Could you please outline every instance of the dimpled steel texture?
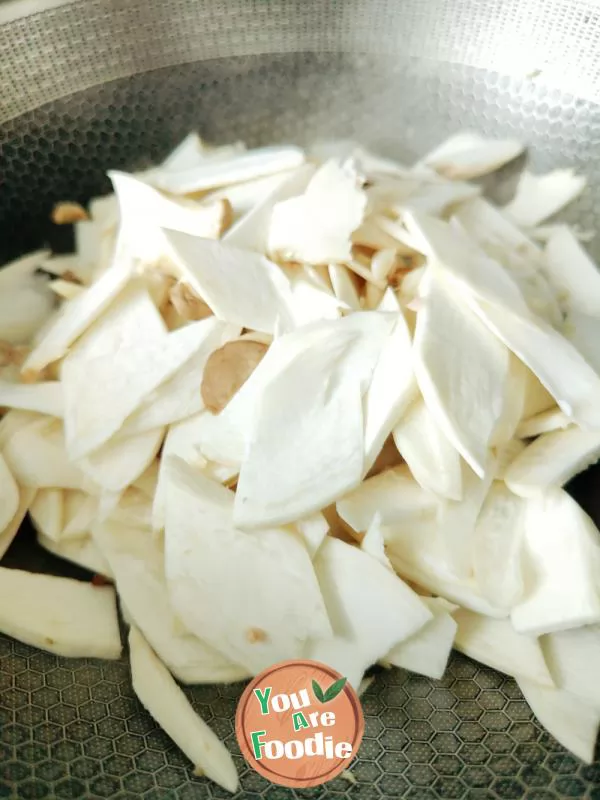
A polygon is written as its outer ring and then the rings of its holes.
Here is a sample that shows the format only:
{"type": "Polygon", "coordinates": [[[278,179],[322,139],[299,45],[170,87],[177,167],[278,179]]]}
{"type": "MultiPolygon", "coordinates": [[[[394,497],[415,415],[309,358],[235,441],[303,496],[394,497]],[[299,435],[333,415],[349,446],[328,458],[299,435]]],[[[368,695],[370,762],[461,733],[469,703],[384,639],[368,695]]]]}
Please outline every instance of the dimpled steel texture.
{"type": "MultiPolygon", "coordinates": [[[[109,167],[136,169],[160,159],[192,128],[218,144],[242,138],[250,145],[284,142],[304,144],[335,137],[356,139],[384,154],[409,162],[458,128],[472,128],[491,135],[520,137],[529,144],[528,158],[534,169],[572,165],[586,173],[591,186],[563,217],[593,230],[600,207],[600,163],[596,157],[600,134],[600,9],[596,3],[573,0],[306,0],[231,0],[88,0],[81,2],[23,0],[0,3],[0,263],[46,243],[61,251],[72,246],[67,232],[53,230],[48,218],[53,203],[63,199],[84,201],[110,188],[104,172],[109,167]]],[[[354,785],[341,778],[319,789],[295,791],[274,787],[245,767],[234,738],[234,713],[242,685],[196,687],[186,691],[195,707],[232,750],[241,774],[240,800],[306,797],[358,800],[508,799],[600,798],[600,762],[586,767],[563,750],[535,721],[513,680],[455,654],[441,682],[394,670],[381,672],[363,697],[366,729],[359,757],[352,767],[354,785]]],[[[118,798],[122,800],[197,800],[230,796],[217,787],[193,776],[186,759],[157,727],[133,695],[126,656],[119,662],[62,659],[0,636],[0,798],[118,798]]],[[[3,561],[6,565],[80,576],[35,547],[31,531],[24,529],[3,561]]],[[[599,522],[598,471],[591,469],[572,484],[573,494],[599,522]]],[[[509,197],[516,170],[507,168],[489,184],[497,199],[509,197]]],[[[600,236],[589,247],[600,258],[600,236]]]]}

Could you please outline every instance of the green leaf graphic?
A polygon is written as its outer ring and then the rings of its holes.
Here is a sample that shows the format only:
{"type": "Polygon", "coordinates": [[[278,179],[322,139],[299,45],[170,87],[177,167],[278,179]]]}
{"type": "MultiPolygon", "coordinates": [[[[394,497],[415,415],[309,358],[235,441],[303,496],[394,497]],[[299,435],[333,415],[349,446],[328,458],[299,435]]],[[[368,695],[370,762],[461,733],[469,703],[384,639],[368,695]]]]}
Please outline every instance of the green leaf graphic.
{"type": "Polygon", "coordinates": [[[324,698],[323,702],[328,702],[332,700],[340,694],[344,687],[347,681],[347,677],[342,677],[334,682],[324,693],[324,698]]]}
{"type": "Polygon", "coordinates": [[[322,703],[326,702],[325,701],[324,695],[323,691],[317,681],[313,679],[312,682],[312,688],[316,698],[322,703]]]}

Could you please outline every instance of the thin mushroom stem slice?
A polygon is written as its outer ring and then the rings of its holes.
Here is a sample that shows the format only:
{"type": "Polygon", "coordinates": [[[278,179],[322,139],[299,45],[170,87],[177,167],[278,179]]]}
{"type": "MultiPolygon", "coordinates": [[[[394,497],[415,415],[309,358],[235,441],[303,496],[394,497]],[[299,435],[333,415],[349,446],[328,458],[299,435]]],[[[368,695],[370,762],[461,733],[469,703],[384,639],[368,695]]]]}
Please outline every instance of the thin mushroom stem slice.
{"type": "Polygon", "coordinates": [[[504,405],[504,386],[509,374],[510,363],[508,350],[478,319],[444,280],[442,275],[436,272],[428,276],[426,293],[417,315],[414,343],[416,378],[427,407],[444,433],[478,476],[484,477],[488,447],[504,405]]]}
{"type": "Polygon", "coordinates": [[[300,535],[289,528],[271,528],[249,533],[236,526],[233,517],[234,496],[232,492],[198,472],[181,460],[171,456],[168,467],[165,510],[165,567],[172,605],[188,629],[236,663],[255,674],[274,662],[299,657],[309,636],[331,636],[331,628],[309,554],[300,535]],[[260,637],[254,634],[260,628],[260,637]]]}
{"type": "Polygon", "coordinates": [[[523,678],[518,678],[517,682],[525,699],[540,722],[559,743],[587,764],[593,764],[595,747],[600,723],[600,711],[589,703],[561,689],[547,687],[523,678]]]}
{"type": "Polygon", "coordinates": [[[452,649],[457,628],[457,623],[453,618],[452,613],[457,607],[441,598],[433,598],[421,597],[422,601],[433,614],[433,618],[429,621],[418,631],[392,648],[385,657],[384,662],[437,680],[443,677],[452,649]]]}
{"type": "Polygon", "coordinates": [[[269,147],[233,153],[228,157],[220,158],[207,158],[192,168],[165,171],[153,177],[153,183],[162,190],[174,194],[189,194],[238,183],[274,174],[300,166],[306,160],[303,151],[295,147],[269,147]]]}
{"type": "Polygon", "coordinates": [[[36,647],[68,657],[93,657],[111,659],[120,658],[121,645],[116,608],[116,597],[113,587],[95,587],[89,583],[48,575],[36,574],[20,570],[0,568],[0,631],[36,647]]]}
{"type": "Polygon", "coordinates": [[[523,562],[524,590],[522,598],[511,610],[511,621],[518,632],[531,635],[540,635],[600,622],[600,592],[598,582],[600,571],[600,546],[597,529],[592,521],[571,497],[561,488],[550,488],[542,495],[528,501],[525,514],[523,562]]]}
{"type": "Polygon", "coordinates": [[[20,489],[4,457],[0,453],[0,531],[2,531],[8,526],[18,510],[20,499],[20,489]]]}
{"type": "Polygon", "coordinates": [[[159,725],[193,763],[196,774],[206,776],[232,793],[237,791],[239,783],[236,767],[230,754],[215,734],[195,711],[164,665],[160,661],[137,628],[131,626],[129,636],[130,659],[133,689],[142,704],[159,725]]]}
{"type": "Polygon", "coordinates": [[[541,497],[549,488],[565,485],[571,478],[597,461],[600,456],[600,432],[583,430],[574,426],[565,428],[542,434],[524,449],[507,468],[504,479],[507,484],[515,493],[524,497],[541,497]]]}
{"type": "Polygon", "coordinates": [[[394,429],[393,433],[394,441],[399,452],[405,460],[418,483],[425,489],[444,498],[461,501],[463,492],[460,454],[439,427],[423,400],[419,398],[404,415],[394,429]]]}
{"type": "Polygon", "coordinates": [[[516,140],[509,139],[501,140],[489,139],[471,131],[462,131],[452,136],[425,156],[422,163],[434,169],[441,175],[452,180],[469,180],[487,174],[496,170],[518,157],[524,151],[524,145],[516,140]]]}
{"type": "Polygon", "coordinates": [[[501,672],[522,679],[533,681],[547,687],[554,687],[554,682],[548,668],[538,638],[517,633],[508,619],[493,619],[466,609],[459,609],[453,615],[458,625],[454,645],[456,649],[475,660],[501,672]]]}
{"type": "Polygon", "coordinates": [[[325,662],[346,676],[357,689],[364,673],[369,666],[385,656],[394,645],[415,633],[432,619],[432,614],[426,604],[387,566],[367,552],[334,538],[327,538],[319,550],[314,562],[316,571],[333,628],[334,637],[314,638],[307,645],[308,657],[325,662]],[[367,603],[355,588],[360,582],[370,599],[367,603]],[[380,614],[383,607],[389,612],[380,614]]]}

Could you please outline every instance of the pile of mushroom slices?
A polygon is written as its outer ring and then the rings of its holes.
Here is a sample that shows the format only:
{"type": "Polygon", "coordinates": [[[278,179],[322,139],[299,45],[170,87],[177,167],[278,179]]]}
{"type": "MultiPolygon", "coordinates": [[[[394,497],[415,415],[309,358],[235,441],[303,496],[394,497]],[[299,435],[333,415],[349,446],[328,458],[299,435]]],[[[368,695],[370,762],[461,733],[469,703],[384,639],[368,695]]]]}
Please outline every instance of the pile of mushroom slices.
{"type": "Polygon", "coordinates": [[[192,709],[178,684],[240,681],[281,660],[308,657],[334,666],[358,689],[373,663],[441,678],[452,647],[515,678],[537,717],[562,744],[586,762],[592,760],[600,712],[600,538],[593,522],[561,487],[600,455],[600,274],[580,242],[589,235],[570,226],[543,223],[584,190],[585,180],[567,168],[540,175],[523,172],[513,200],[501,209],[485,199],[474,180],[520,156],[523,145],[466,132],[454,136],[410,168],[376,156],[359,146],[341,142],[307,152],[291,145],[248,150],[241,144],[210,149],[193,133],[161,165],[141,173],[108,172],[115,192],[82,206],[63,202],[52,211],[55,223],[75,225],[76,253],[64,256],[37,251],[0,271],[0,407],[0,553],[4,553],[28,513],[42,547],[97,574],[91,583],[0,567],[0,632],[64,656],[120,657],[116,597],[128,626],[133,685],[143,705],[190,758],[196,770],[234,792],[238,778],[230,754],[192,709]]]}

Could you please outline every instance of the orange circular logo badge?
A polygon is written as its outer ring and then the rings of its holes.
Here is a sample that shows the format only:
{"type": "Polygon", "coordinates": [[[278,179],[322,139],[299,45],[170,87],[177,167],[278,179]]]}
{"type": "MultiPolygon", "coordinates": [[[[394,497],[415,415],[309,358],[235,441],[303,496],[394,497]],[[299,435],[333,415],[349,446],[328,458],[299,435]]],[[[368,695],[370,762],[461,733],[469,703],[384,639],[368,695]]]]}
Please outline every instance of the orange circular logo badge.
{"type": "Polygon", "coordinates": [[[236,716],[236,734],[243,755],[248,763],[260,774],[275,784],[292,788],[318,786],[333,779],[346,769],[357,754],[364,732],[364,720],[359,698],[345,678],[327,665],[311,660],[291,660],[274,665],[255,677],[246,688],[239,703],[236,716]]]}

